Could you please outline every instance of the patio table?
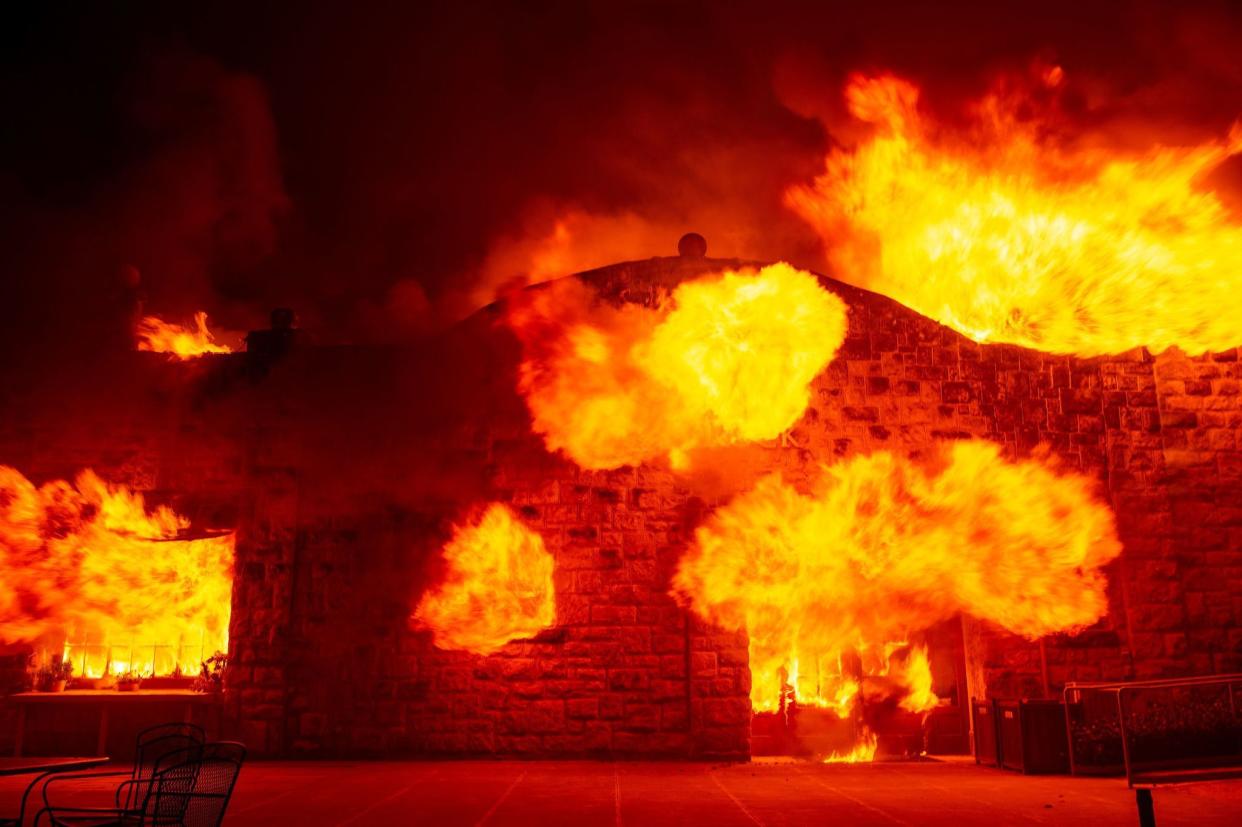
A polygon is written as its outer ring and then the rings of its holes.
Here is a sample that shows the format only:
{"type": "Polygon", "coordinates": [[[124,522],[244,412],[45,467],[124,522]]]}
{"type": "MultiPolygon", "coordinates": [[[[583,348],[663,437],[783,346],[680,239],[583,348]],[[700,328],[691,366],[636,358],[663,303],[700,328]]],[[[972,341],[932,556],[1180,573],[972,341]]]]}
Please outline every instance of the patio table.
{"type": "Polygon", "coordinates": [[[110,759],[104,755],[93,757],[24,757],[0,758],[0,777],[23,775],[36,775],[22,796],[21,805],[17,818],[13,819],[0,818],[0,827],[21,827],[25,819],[26,803],[31,792],[44,780],[58,773],[75,771],[94,768],[107,763],[110,759]]]}

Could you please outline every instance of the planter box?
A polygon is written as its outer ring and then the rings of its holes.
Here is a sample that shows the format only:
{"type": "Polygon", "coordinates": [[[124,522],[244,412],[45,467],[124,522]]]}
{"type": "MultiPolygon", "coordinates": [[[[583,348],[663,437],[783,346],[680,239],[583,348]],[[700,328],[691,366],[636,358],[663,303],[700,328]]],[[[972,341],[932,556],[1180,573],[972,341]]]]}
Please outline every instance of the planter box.
{"type": "Polygon", "coordinates": [[[1000,766],[999,745],[995,709],[995,701],[971,699],[971,715],[975,757],[976,763],[991,766],[1000,766]]]}
{"type": "Polygon", "coordinates": [[[999,766],[1029,774],[1069,773],[1068,741],[1066,733],[1064,704],[1058,700],[995,700],[994,704],[999,766]]]}

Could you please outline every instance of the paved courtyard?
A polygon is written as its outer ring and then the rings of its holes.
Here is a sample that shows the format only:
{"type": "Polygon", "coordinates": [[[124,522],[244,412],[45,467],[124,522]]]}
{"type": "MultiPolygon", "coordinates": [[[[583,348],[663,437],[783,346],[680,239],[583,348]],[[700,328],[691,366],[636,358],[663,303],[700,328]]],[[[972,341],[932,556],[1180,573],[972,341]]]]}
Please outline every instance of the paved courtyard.
{"type": "MultiPolygon", "coordinates": [[[[386,824],[463,826],[486,825],[590,826],[709,825],[716,827],[780,827],[796,825],[947,825],[961,827],[1041,824],[1101,827],[1138,824],[1133,795],[1121,780],[1023,776],[959,761],[841,765],[797,763],[712,764],[572,762],[459,762],[254,762],[245,768],[225,825],[240,827],[289,824],[304,827],[386,824]]],[[[1158,825],[1242,825],[1242,782],[1221,782],[1188,787],[1160,789],[1155,794],[1158,825]]],[[[12,779],[4,779],[0,802],[6,812],[17,788],[12,779]]],[[[81,803],[100,794],[99,788],[76,796],[81,803]]]]}

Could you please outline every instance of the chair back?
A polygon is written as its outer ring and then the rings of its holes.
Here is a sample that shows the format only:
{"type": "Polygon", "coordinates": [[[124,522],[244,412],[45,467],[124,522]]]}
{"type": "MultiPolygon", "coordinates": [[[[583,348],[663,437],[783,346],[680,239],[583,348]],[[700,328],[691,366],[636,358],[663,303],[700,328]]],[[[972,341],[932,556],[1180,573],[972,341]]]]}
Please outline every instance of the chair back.
{"type": "Polygon", "coordinates": [[[142,730],[137,736],[134,762],[131,781],[126,791],[125,800],[117,803],[129,811],[141,808],[150,790],[150,783],[158,766],[168,766],[170,756],[174,758],[183,751],[203,745],[206,740],[203,728],[187,723],[171,723],[158,725],[142,730]]]}
{"type": "Polygon", "coordinates": [[[152,792],[145,808],[144,823],[154,826],[175,825],[179,827],[220,827],[246,755],[246,749],[242,744],[233,742],[207,743],[193,750],[188,750],[180,760],[160,769],[153,783],[152,792]]]}
{"type": "Polygon", "coordinates": [[[141,820],[144,825],[179,825],[183,823],[184,799],[175,798],[175,793],[187,793],[192,790],[203,760],[204,745],[195,745],[178,751],[166,753],[156,762],[152,776],[146,783],[146,794],[134,811],[141,813],[141,820]]]}

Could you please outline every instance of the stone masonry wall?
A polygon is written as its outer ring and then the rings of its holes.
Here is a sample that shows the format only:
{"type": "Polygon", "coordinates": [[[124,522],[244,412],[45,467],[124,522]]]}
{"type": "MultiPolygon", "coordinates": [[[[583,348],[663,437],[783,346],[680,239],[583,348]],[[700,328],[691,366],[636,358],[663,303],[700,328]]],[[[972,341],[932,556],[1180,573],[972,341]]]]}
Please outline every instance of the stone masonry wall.
{"type": "MultiPolygon", "coordinates": [[[[1066,466],[1096,479],[1115,512],[1125,553],[1109,567],[1109,615],[1076,635],[1055,635],[1041,646],[964,617],[972,695],[1036,697],[1057,692],[1066,681],[1199,674],[1242,669],[1242,600],[1238,600],[1242,559],[1242,411],[1238,350],[1189,358],[1173,350],[1156,358],[1141,349],[1120,355],[1089,359],[1043,354],[1010,345],[979,345],[880,296],[827,280],[825,284],[849,304],[849,330],[842,351],[816,381],[812,407],[763,464],[797,480],[821,462],[882,449],[917,455],[934,442],[980,437],[1001,443],[1011,457],[1025,457],[1038,448],[1047,448],[1066,466]]],[[[682,276],[674,261],[657,268],[642,263],[585,274],[607,295],[654,304],[682,276]]]]}
{"type": "MultiPolygon", "coordinates": [[[[268,381],[278,406],[261,403],[255,410],[255,427],[264,434],[248,472],[255,501],[244,510],[238,556],[238,602],[248,607],[234,627],[232,686],[244,739],[271,754],[374,755],[632,756],[745,758],[749,753],[749,680],[744,639],[695,621],[667,595],[667,581],[702,507],[669,472],[644,468],[592,473],[545,452],[513,390],[513,353],[502,347],[501,364],[480,368],[495,384],[480,396],[512,395],[508,403],[437,400],[452,413],[410,429],[410,480],[391,482],[386,491],[367,497],[358,480],[306,469],[308,445],[318,440],[289,423],[313,419],[315,406],[297,392],[308,375],[336,374],[317,353],[274,366],[268,381]],[[470,508],[497,500],[510,504],[542,537],[555,560],[556,626],[528,641],[515,641],[490,657],[436,648],[429,632],[410,626],[409,617],[420,593],[435,581],[439,547],[470,508]],[[439,478],[446,491],[407,491],[451,466],[458,479],[439,478]]],[[[460,374],[461,363],[490,357],[470,352],[472,341],[455,342],[457,384],[475,386],[460,374]]],[[[372,370],[365,377],[341,378],[338,391],[377,380],[372,370]]],[[[390,365],[397,374],[419,374],[418,365],[390,365]]],[[[465,339],[486,342],[488,328],[469,332],[465,339]]],[[[371,482],[390,473],[367,471],[371,482]]]]}
{"type": "MultiPolygon", "coordinates": [[[[416,349],[304,348],[272,363],[236,355],[177,366],[143,353],[70,381],[0,398],[0,459],[39,482],[87,467],[176,505],[198,523],[238,528],[228,713],[239,736],[263,755],[379,755],[636,756],[745,758],[749,753],[749,674],[744,636],[709,627],[673,603],[667,580],[705,513],[729,499],[731,492],[712,493],[654,466],[588,473],[544,450],[514,389],[517,343],[485,312],[416,349]],[[557,626],[488,657],[438,649],[408,618],[419,596],[438,577],[438,549],[470,508],[492,501],[508,502],[543,537],[555,559],[557,626]]],[[[786,436],[741,454],[736,471],[745,478],[779,469],[793,481],[810,479],[820,464],[880,449],[918,456],[937,442],[989,438],[1019,458],[1045,444],[1068,466],[1096,478],[1115,511],[1126,552],[1110,568],[1110,614],[1089,630],[1036,644],[964,618],[971,694],[1038,696],[1066,681],[1242,670],[1242,402],[1237,351],[1200,357],[1135,352],[1089,360],[976,344],[878,295],[824,280],[850,307],[848,338],[836,360],[815,380],[811,407],[786,436]]],[[[609,300],[655,304],[680,280],[733,262],[657,258],[583,274],[609,300]]],[[[0,750],[10,733],[0,712],[0,750]]]]}

